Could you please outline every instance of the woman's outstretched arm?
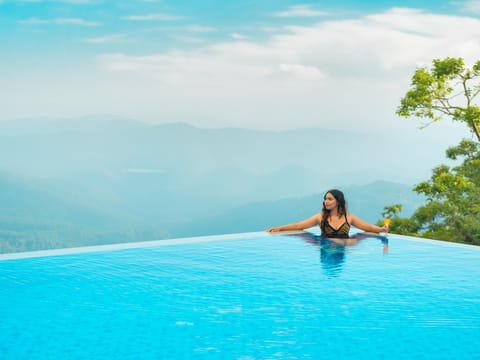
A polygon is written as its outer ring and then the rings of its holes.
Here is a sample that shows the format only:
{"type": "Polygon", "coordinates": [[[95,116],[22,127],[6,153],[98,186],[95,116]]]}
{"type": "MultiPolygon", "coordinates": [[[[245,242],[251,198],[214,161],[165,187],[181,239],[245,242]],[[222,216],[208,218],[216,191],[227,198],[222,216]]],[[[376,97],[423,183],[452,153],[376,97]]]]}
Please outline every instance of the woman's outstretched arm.
{"type": "Polygon", "coordinates": [[[373,233],[388,232],[390,228],[386,225],[385,225],[381,227],[367,223],[356,216],[352,214],[350,214],[349,218],[350,216],[349,223],[357,228],[367,232],[375,232],[373,233]]]}
{"type": "Polygon", "coordinates": [[[295,223],[274,227],[267,229],[267,232],[271,232],[269,233],[282,231],[297,230],[303,230],[314,226],[318,224],[320,224],[322,216],[320,213],[319,213],[305,220],[295,223]]]}

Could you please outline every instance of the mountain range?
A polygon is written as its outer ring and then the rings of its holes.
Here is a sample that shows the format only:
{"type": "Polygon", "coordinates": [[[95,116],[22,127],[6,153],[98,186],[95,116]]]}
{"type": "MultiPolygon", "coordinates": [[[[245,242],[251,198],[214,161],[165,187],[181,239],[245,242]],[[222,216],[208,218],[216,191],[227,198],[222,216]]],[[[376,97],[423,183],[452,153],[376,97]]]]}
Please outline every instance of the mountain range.
{"type": "Polygon", "coordinates": [[[411,185],[421,172],[427,173],[438,155],[425,140],[421,152],[415,142],[405,147],[400,136],[388,138],[377,133],[365,133],[327,129],[300,129],[288,131],[263,131],[244,129],[201,129],[183,123],[155,125],[128,120],[106,118],[37,119],[0,122],[0,245],[0,251],[22,251],[49,247],[90,245],[99,243],[148,240],[162,238],[261,230],[271,225],[295,221],[320,210],[322,193],[329,188],[338,187],[344,190],[352,205],[351,210],[370,222],[376,222],[384,205],[403,203],[408,214],[423,200],[411,192],[411,185]]]}

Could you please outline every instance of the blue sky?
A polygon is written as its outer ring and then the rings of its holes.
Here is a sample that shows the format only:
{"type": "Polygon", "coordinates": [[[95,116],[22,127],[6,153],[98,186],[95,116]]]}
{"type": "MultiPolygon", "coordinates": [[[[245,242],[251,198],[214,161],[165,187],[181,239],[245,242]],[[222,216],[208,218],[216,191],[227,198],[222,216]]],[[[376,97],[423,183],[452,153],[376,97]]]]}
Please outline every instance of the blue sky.
{"type": "Polygon", "coordinates": [[[1,120],[29,117],[74,117],[95,114],[106,114],[157,123],[181,121],[204,127],[230,126],[266,129],[284,129],[302,127],[358,128],[394,128],[403,126],[394,114],[400,98],[408,88],[415,67],[429,65],[432,59],[448,56],[465,58],[467,64],[480,58],[480,1],[332,1],[244,0],[174,1],[30,0],[18,1],[0,0],[0,94],[1,120]]]}

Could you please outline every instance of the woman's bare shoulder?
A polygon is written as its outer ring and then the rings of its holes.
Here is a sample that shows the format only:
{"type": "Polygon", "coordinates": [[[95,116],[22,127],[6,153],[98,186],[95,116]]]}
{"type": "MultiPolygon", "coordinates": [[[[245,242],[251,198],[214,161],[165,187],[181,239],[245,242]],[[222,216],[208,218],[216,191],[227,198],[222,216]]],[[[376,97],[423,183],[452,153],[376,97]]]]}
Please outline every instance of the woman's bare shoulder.
{"type": "Polygon", "coordinates": [[[347,213],[347,219],[349,223],[353,223],[351,222],[354,221],[359,218],[355,215],[350,213],[347,213]]]}
{"type": "Polygon", "coordinates": [[[318,213],[313,215],[308,219],[306,220],[313,221],[317,224],[320,224],[322,219],[322,213],[318,213]]]}

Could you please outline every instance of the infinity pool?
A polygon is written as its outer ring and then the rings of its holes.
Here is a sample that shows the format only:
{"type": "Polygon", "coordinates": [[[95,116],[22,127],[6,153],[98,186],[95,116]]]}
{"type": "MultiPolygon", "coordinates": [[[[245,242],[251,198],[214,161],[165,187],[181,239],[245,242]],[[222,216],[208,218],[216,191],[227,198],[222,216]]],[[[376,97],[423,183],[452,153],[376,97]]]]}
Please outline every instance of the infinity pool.
{"type": "Polygon", "coordinates": [[[364,236],[348,242],[321,239],[310,233],[271,236],[263,232],[104,247],[8,255],[0,255],[0,359],[328,359],[480,359],[480,248],[470,246],[391,235],[387,238],[364,236]]]}

